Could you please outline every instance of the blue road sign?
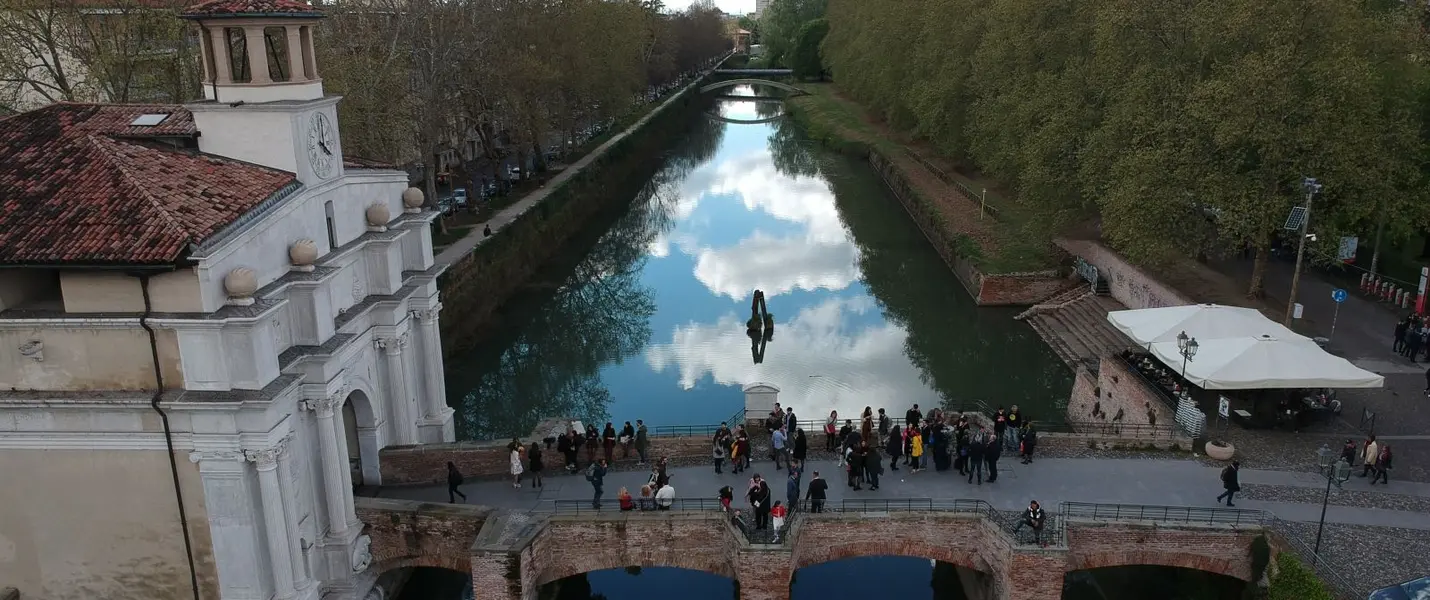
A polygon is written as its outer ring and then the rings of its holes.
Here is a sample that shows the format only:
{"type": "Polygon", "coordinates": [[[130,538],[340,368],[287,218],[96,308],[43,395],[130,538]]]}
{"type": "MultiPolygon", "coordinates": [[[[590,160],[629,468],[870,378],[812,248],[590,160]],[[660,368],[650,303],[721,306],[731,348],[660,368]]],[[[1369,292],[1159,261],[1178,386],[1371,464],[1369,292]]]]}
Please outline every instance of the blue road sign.
{"type": "Polygon", "coordinates": [[[1334,289],[1331,295],[1333,299],[1336,303],[1340,303],[1344,302],[1347,298],[1347,293],[1345,289],[1334,289]]]}

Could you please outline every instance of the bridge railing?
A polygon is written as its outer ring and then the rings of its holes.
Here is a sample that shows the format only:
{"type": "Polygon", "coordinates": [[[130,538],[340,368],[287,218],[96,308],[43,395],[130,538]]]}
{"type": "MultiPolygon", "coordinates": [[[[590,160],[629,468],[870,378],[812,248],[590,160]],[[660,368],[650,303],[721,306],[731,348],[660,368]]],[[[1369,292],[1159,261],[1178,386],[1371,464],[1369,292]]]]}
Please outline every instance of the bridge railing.
{"type": "Polygon", "coordinates": [[[1117,504],[1062,502],[1059,511],[1064,517],[1105,521],[1150,521],[1164,523],[1269,527],[1273,517],[1265,511],[1246,509],[1128,504],[1117,504]]]}
{"type": "MultiPolygon", "coordinates": [[[[648,427],[648,437],[680,437],[702,435],[713,436],[720,426],[718,423],[708,425],[667,425],[648,427]]],[[[726,421],[727,425],[733,430],[735,426],[745,424],[746,414],[745,409],[741,408],[726,421]]]]}

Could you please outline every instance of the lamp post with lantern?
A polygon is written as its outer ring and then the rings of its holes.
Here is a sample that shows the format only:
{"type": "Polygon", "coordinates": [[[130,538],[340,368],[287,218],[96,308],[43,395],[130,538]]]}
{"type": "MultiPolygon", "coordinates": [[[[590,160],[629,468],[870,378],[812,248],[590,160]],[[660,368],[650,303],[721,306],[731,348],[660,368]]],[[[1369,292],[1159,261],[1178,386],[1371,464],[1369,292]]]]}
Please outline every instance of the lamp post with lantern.
{"type": "Polygon", "coordinates": [[[1186,379],[1186,369],[1188,361],[1192,360],[1197,352],[1199,347],[1198,343],[1194,337],[1189,337],[1184,330],[1177,335],[1177,343],[1180,354],[1184,357],[1182,372],[1182,378],[1186,379]]]}
{"type": "Polygon", "coordinates": [[[1317,451],[1318,462],[1322,473],[1327,481],[1314,549],[1313,553],[1319,558],[1319,549],[1321,544],[1330,491],[1333,484],[1339,489],[1343,483],[1350,479],[1352,467],[1347,461],[1326,445],[1322,445],[1317,451]]]}

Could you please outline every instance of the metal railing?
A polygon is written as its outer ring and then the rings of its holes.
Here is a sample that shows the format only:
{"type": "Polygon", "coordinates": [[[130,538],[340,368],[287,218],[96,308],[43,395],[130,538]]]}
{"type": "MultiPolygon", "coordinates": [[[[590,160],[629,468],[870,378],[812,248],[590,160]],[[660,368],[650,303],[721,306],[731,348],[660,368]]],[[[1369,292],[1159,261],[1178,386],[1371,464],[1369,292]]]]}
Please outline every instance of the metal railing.
{"type": "Polygon", "coordinates": [[[605,497],[598,508],[590,499],[577,500],[573,499],[553,500],[553,512],[560,514],[580,514],[634,512],[663,511],[688,512],[713,512],[722,510],[721,502],[713,498],[673,498],[669,507],[662,507],[654,498],[633,498],[633,509],[622,511],[618,497],[605,497]]]}
{"type": "MultiPolygon", "coordinates": [[[[719,423],[709,425],[664,425],[647,428],[647,435],[652,438],[665,437],[680,437],[704,435],[711,436],[720,428],[719,423]]],[[[732,430],[738,425],[744,425],[746,417],[746,411],[742,408],[735,413],[725,422],[732,430]]]]}
{"type": "Polygon", "coordinates": [[[1337,600],[1357,600],[1366,596],[1367,591],[1359,591],[1330,563],[1322,556],[1315,553],[1312,548],[1293,534],[1290,529],[1281,526],[1281,521],[1273,517],[1269,526],[1278,533],[1280,538],[1286,542],[1298,556],[1326,585],[1329,591],[1335,594],[1337,600]]]}
{"type": "Polygon", "coordinates": [[[1077,518],[1104,521],[1151,521],[1163,523],[1204,524],[1211,525],[1256,526],[1267,527],[1273,517],[1265,511],[1247,509],[1125,504],[1112,504],[1069,502],[1061,502],[1059,512],[1066,518],[1077,518]]]}
{"type": "Polygon", "coordinates": [[[1036,425],[1040,433],[1066,433],[1099,435],[1113,437],[1141,439],[1170,439],[1182,435],[1179,428],[1168,424],[1127,423],[1100,421],[1069,421],[1064,423],[1049,423],[1041,422],[1036,425]]]}

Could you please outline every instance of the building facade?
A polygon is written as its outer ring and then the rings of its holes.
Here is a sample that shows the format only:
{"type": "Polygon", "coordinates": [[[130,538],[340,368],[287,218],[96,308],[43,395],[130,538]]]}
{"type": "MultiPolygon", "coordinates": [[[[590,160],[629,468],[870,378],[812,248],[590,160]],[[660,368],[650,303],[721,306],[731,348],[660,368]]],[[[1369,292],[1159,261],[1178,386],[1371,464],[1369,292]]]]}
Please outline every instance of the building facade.
{"type": "Polygon", "coordinates": [[[340,98],[325,95],[311,43],[322,14],[298,0],[212,0],[187,11],[200,32],[206,100],[186,105],[59,104],[0,120],[0,471],[8,476],[0,495],[0,587],[14,586],[25,600],[215,598],[233,600],[365,598],[374,589],[367,540],[353,507],[354,486],[379,484],[378,451],[384,446],[453,440],[452,411],[446,405],[438,321],[440,304],[429,229],[436,212],[422,210],[423,196],[400,170],[343,157],[336,112],[340,98]]]}

